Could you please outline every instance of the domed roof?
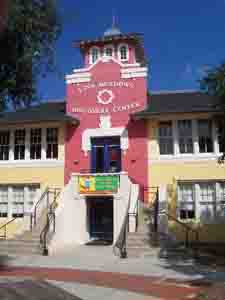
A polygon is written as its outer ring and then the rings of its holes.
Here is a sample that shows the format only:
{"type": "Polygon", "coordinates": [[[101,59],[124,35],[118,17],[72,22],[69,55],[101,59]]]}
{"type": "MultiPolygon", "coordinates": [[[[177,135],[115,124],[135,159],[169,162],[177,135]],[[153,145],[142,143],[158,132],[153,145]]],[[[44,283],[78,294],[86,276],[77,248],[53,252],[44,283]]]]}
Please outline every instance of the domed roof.
{"type": "Polygon", "coordinates": [[[120,35],[121,33],[120,29],[118,27],[114,26],[110,27],[112,28],[107,29],[104,33],[104,35],[105,37],[110,36],[120,35]]]}

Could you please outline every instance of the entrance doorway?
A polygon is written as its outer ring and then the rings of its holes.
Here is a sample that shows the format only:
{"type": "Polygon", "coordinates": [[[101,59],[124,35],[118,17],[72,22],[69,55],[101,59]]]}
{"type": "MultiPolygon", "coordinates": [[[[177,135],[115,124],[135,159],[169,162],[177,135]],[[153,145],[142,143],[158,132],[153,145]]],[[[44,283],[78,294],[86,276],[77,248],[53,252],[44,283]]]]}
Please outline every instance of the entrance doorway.
{"type": "Polygon", "coordinates": [[[120,138],[118,137],[112,137],[110,138],[93,138],[91,139],[92,147],[91,158],[92,172],[95,173],[109,173],[120,172],[121,170],[121,155],[120,138]]]}
{"type": "Polygon", "coordinates": [[[89,229],[91,241],[94,243],[112,243],[113,241],[113,197],[107,197],[101,196],[103,197],[88,197],[87,199],[87,203],[89,223],[89,229]]]}

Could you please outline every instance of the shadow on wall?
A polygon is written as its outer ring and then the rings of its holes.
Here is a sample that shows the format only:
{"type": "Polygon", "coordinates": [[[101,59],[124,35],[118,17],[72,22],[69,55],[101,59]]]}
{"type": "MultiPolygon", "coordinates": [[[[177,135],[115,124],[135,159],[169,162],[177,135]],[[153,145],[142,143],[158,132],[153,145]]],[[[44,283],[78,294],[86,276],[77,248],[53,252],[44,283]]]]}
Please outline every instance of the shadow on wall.
{"type": "MultiPolygon", "coordinates": [[[[183,222],[187,225],[196,230],[198,230],[199,234],[199,239],[200,243],[220,243],[225,244],[225,216],[224,218],[225,213],[223,208],[217,213],[215,208],[212,210],[211,204],[206,204],[201,210],[200,216],[199,220],[184,220],[183,222]]],[[[171,216],[177,218],[177,182],[174,178],[172,184],[167,186],[168,204],[168,211],[171,216]]],[[[185,241],[185,229],[174,221],[169,219],[169,231],[180,241],[185,241]]],[[[190,232],[190,241],[195,241],[195,236],[194,232],[190,232]]]]}

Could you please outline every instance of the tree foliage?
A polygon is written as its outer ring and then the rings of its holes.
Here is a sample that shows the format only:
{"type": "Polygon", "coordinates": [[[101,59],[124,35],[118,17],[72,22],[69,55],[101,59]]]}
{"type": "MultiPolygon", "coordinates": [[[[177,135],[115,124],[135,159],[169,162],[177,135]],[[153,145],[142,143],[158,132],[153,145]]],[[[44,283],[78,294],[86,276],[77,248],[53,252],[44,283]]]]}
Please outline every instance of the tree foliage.
{"type": "Polygon", "coordinates": [[[55,44],[61,32],[61,22],[57,9],[56,2],[53,0],[11,0],[8,4],[8,22],[6,27],[0,36],[0,100],[1,110],[11,105],[15,108],[22,106],[29,106],[33,101],[37,99],[37,81],[40,76],[45,76],[47,72],[54,71],[54,52],[55,44]]]}
{"type": "Polygon", "coordinates": [[[221,115],[219,116],[219,120],[222,127],[222,142],[223,154],[221,158],[220,157],[219,162],[224,163],[225,161],[225,60],[224,62],[217,66],[209,70],[200,82],[200,84],[201,90],[205,92],[210,95],[218,97],[220,100],[221,115]]]}

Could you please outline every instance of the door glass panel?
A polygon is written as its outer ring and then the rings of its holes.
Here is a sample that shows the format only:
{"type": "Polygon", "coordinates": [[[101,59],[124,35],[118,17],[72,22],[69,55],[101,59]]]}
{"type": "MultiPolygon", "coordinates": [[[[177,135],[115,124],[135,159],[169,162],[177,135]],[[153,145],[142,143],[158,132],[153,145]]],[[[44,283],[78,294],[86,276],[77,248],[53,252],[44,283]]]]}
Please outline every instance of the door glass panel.
{"type": "Polygon", "coordinates": [[[102,146],[97,146],[96,149],[96,168],[95,172],[97,173],[101,173],[104,172],[104,147],[102,146]]]}

